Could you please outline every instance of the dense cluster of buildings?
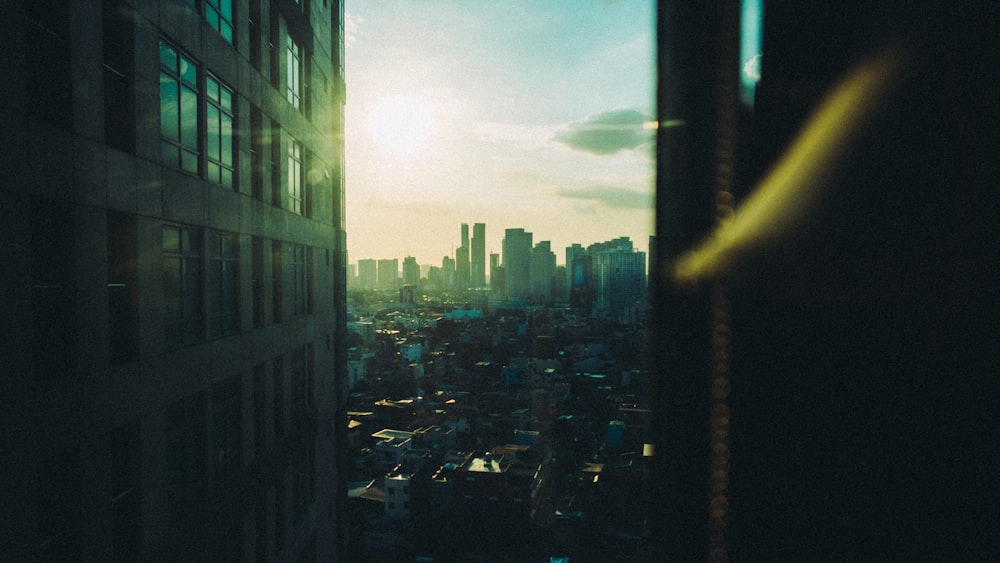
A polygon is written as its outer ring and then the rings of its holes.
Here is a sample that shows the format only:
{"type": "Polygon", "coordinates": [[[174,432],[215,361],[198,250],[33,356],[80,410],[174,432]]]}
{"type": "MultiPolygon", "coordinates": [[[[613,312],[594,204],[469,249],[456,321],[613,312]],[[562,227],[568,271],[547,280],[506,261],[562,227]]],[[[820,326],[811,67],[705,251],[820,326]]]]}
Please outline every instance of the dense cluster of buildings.
{"type": "Polygon", "coordinates": [[[641,501],[647,466],[643,451],[652,413],[643,397],[644,380],[642,332],[572,308],[522,307],[507,302],[485,313],[468,305],[419,300],[415,305],[395,302],[392,292],[385,292],[386,302],[351,306],[348,326],[353,335],[348,370],[351,395],[347,433],[353,462],[350,492],[353,556],[369,559],[418,556],[461,557],[478,550],[514,556],[568,553],[593,557],[603,548],[637,555],[644,549],[641,501]],[[447,523],[453,543],[447,547],[424,540],[439,533],[442,521],[447,523]],[[492,539],[505,542],[503,547],[482,547],[492,539]]]}
{"type": "Polygon", "coordinates": [[[429,290],[487,290],[502,299],[542,304],[567,304],[626,318],[635,318],[644,306],[647,277],[647,257],[645,252],[637,251],[628,236],[583,247],[577,243],[565,248],[565,262],[559,266],[550,241],[533,242],[533,234],[521,228],[506,228],[502,246],[502,254],[490,254],[489,275],[486,276],[485,223],[474,223],[470,249],[468,223],[461,225],[461,242],[454,257],[444,256],[441,265],[418,265],[414,257],[404,257],[401,277],[398,259],[361,259],[355,264],[348,264],[348,285],[353,288],[392,290],[407,286],[429,290]]]}
{"type": "Polygon", "coordinates": [[[342,395],[345,245],[343,203],[344,14],[341,0],[165,0],[41,1],[9,2],[0,26],[7,48],[1,62],[9,83],[0,92],[0,119],[4,138],[0,229],[6,250],[2,273],[4,353],[3,444],[4,509],[0,511],[0,561],[335,561],[344,543],[336,422],[342,395]]]}

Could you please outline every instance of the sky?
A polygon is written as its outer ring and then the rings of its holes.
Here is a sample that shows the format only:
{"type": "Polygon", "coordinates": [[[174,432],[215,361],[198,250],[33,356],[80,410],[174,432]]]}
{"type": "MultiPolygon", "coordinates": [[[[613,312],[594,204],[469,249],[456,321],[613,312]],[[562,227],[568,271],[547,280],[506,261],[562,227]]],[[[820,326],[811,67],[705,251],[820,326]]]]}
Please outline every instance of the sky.
{"type": "Polygon", "coordinates": [[[486,253],[500,253],[504,228],[522,228],[534,234],[534,242],[549,240],[560,264],[565,260],[565,247],[575,243],[586,245],[628,235],[638,250],[646,251],[653,228],[655,88],[655,9],[653,0],[500,0],[485,2],[430,0],[346,0],[345,25],[347,100],[345,108],[346,216],[349,260],[416,257],[418,263],[438,265],[460,245],[460,223],[486,223],[486,253]]]}

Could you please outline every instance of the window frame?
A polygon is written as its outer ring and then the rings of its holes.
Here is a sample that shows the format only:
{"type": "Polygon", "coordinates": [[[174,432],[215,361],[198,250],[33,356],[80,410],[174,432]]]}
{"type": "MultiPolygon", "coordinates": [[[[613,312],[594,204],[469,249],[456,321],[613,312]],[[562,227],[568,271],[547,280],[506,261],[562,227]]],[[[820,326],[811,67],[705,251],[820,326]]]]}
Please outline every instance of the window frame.
{"type": "Polygon", "coordinates": [[[303,107],[302,100],[304,96],[303,87],[304,65],[304,50],[302,46],[291,33],[287,33],[285,44],[285,61],[286,65],[285,88],[285,96],[287,101],[297,110],[302,111],[303,107]]]}
{"type": "Polygon", "coordinates": [[[206,71],[204,101],[205,113],[205,180],[233,189],[237,188],[236,154],[237,150],[237,127],[235,106],[236,98],[235,91],[213,74],[206,71]],[[213,124],[213,117],[217,112],[218,124],[213,124]],[[218,153],[218,157],[213,157],[213,149],[218,153]],[[228,136],[226,132],[228,122],[228,136]],[[217,169],[217,174],[212,172],[217,169]]]}
{"type": "Polygon", "coordinates": [[[159,42],[160,126],[160,158],[162,162],[186,173],[202,176],[202,145],[200,129],[202,120],[201,102],[203,93],[200,89],[200,67],[191,56],[175,45],[161,37],[159,42]],[[194,97],[194,117],[193,132],[190,124],[186,123],[184,94],[185,90],[194,97]],[[175,93],[176,107],[169,115],[166,110],[170,104],[165,103],[164,88],[168,82],[172,84],[175,93]],[[166,61],[164,50],[169,50],[173,56],[173,61],[166,61]],[[193,80],[190,72],[184,68],[185,63],[193,73],[193,80]],[[172,131],[166,131],[169,123],[172,131]],[[168,155],[167,150],[175,151],[168,155]]]}
{"type": "Polygon", "coordinates": [[[207,271],[209,332],[212,339],[238,334],[240,330],[241,311],[240,292],[240,253],[239,236],[233,233],[218,231],[208,231],[207,271]],[[226,240],[231,243],[227,253],[226,240]],[[219,285],[217,291],[215,285],[219,285]]]}
{"type": "Polygon", "coordinates": [[[204,236],[202,229],[181,225],[164,223],[161,230],[163,234],[162,250],[164,313],[164,327],[166,348],[171,350],[193,345],[205,341],[205,295],[204,236]],[[178,295],[172,299],[168,293],[169,283],[167,279],[169,273],[168,260],[177,260],[177,274],[178,295]],[[177,231],[177,249],[167,248],[166,233],[169,229],[177,231]],[[177,318],[170,319],[170,300],[177,301],[173,304],[178,314],[177,318]],[[186,287],[193,281],[195,288],[186,287]],[[192,268],[196,269],[193,275],[188,271],[192,268]]]}
{"type": "Polygon", "coordinates": [[[285,186],[285,191],[287,195],[287,209],[296,214],[306,216],[303,171],[304,167],[303,157],[304,149],[303,144],[289,134],[287,138],[287,145],[286,156],[287,166],[285,186]]]}

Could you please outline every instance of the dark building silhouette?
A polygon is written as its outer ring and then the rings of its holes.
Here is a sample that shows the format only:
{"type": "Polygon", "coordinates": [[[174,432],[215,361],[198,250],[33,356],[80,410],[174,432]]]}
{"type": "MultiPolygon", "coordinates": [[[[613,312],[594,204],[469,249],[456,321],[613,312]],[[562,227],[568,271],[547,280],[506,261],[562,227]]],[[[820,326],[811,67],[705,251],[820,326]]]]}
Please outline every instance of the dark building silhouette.
{"type": "Polygon", "coordinates": [[[473,226],[473,233],[471,241],[471,283],[472,287],[481,288],[486,287],[486,268],[485,233],[486,225],[483,223],[475,223],[473,226]]]}
{"type": "Polygon", "coordinates": [[[198,0],[70,2],[42,0],[9,3],[0,27],[6,49],[1,61],[9,79],[0,93],[3,145],[0,226],[7,251],[2,275],[4,392],[2,414],[4,491],[0,523],[0,561],[335,561],[339,550],[342,488],[338,484],[339,403],[342,398],[345,254],[342,159],[343,19],[342,2],[265,0],[232,3],[198,0]]]}
{"type": "Polygon", "coordinates": [[[668,1],[660,4],[658,191],[653,337],[656,454],[651,463],[650,552],[655,560],[702,561],[953,561],[994,560],[998,555],[998,484],[991,471],[998,458],[995,322],[999,314],[994,268],[1000,261],[996,224],[998,107],[991,84],[997,83],[996,8],[978,2],[956,10],[950,3],[767,2],[764,12],[761,77],[752,106],[739,100],[739,1],[710,5],[668,1]],[[753,196],[763,188],[774,197],[765,203],[753,196]],[[835,91],[840,103],[825,107],[822,101],[835,91]]]}

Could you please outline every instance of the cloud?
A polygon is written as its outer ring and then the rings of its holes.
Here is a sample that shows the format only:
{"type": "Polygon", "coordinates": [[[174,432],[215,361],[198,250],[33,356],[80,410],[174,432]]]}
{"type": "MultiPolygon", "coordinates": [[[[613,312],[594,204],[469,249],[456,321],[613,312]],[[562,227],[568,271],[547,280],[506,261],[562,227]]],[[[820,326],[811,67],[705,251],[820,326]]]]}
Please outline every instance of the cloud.
{"type": "Polygon", "coordinates": [[[362,17],[346,12],[344,13],[344,43],[345,47],[351,47],[355,43],[357,36],[360,24],[364,21],[362,17]]]}
{"type": "Polygon", "coordinates": [[[593,187],[574,189],[561,189],[556,194],[563,198],[591,201],[609,207],[623,209],[638,209],[647,210],[653,208],[653,199],[650,194],[626,189],[607,186],[593,186],[593,187]]]}
{"type": "Polygon", "coordinates": [[[616,109],[593,115],[581,121],[570,124],[564,129],[556,133],[552,139],[573,149],[597,155],[611,155],[621,151],[636,149],[652,141],[652,129],[649,125],[651,120],[639,111],[632,109],[616,109]]]}

